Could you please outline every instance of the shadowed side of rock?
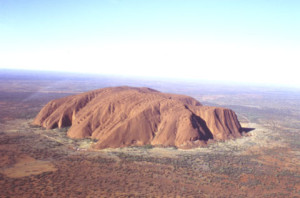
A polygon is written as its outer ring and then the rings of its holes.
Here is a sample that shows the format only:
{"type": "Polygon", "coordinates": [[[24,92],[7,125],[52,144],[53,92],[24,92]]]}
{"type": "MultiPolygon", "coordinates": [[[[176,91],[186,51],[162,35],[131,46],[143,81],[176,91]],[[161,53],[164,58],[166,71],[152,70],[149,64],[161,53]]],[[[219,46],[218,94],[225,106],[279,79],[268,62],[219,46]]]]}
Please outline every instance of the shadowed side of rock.
{"type": "Polygon", "coordinates": [[[236,138],[241,136],[241,126],[238,120],[236,115],[232,110],[224,108],[218,107],[203,107],[197,111],[197,114],[204,120],[206,124],[213,136],[215,140],[224,140],[236,138]]]}

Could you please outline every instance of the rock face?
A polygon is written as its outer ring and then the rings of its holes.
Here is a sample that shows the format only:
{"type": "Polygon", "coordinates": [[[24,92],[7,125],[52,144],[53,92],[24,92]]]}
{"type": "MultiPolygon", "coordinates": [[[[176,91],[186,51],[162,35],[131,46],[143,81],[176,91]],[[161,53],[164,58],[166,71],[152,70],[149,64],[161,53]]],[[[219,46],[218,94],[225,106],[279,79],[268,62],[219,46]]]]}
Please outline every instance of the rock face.
{"type": "Polygon", "coordinates": [[[72,138],[92,138],[98,140],[94,147],[98,149],[123,147],[134,145],[147,145],[145,144],[168,146],[175,146],[181,148],[189,148],[205,144],[209,139],[220,140],[224,140],[239,137],[241,136],[241,127],[236,115],[232,110],[224,108],[204,106],[192,97],[180,95],[162,93],[152,89],[146,88],[122,87],[113,87],[111,88],[105,88],[50,101],[39,113],[33,122],[34,125],[39,125],[45,128],[49,129],[66,127],[70,126],[68,132],[68,136],[72,138]]]}

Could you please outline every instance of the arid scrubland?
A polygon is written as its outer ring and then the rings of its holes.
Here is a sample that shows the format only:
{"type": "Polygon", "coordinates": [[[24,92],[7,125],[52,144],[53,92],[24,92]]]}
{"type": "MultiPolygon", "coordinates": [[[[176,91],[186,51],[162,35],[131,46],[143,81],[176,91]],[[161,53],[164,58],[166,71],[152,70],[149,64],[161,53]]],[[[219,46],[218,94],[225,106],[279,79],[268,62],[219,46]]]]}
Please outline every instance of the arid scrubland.
{"type": "MultiPolygon", "coordinates": [[[[296,92],[280,90],[267,90],[255,89],[250,90],[227,87],[209,89],[210,86],[199,88],[187,85],[178,88],[181,94],[189,95],[198,99],[204,103],[224,106],[232,109],[236,112],[243,127],[252,129],[242,137],[234,140],[210,142],[207,146],[189,150],[185,150],[172,147],[154,147],[150,145],[114,149],[94,150],[89,149],[90,145],[95,144],[96,140],[86,139],[80,140],[68,138],[66,132],[67,128],[47,130],[31,125],[32,120],[42,106],[52,99],[85,91],[89,88],[102,87],[109,85],[117,85],[122,82],[82,80],[83,87],[76,86],[78,81],[72,80],[62,82],[57,81],[56,85],[51,87],[51,83],[41,80],[24,79],[20,81],[13,80],[0,84],[0,159],[0,197],[259,197],[300,197],[300,157],[299,96],[296,92]]],[[[166,92],[168,87],[157,82],[152,82],[153,88],[166,92]]],[[[131,85],[148,86],[150,82],[131,82],[131,85]]],[[[175,93],[174,86],[170,85],[169,92],[175,93]]]]}

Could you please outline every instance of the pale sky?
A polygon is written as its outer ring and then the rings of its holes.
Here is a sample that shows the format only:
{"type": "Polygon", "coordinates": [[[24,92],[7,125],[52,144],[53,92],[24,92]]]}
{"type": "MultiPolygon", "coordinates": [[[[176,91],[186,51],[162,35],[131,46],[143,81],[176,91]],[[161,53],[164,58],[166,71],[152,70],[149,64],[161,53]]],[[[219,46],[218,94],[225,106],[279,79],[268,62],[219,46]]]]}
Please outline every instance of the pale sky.
{"type": "Polygon", "coordinates": [[[296,0],[160,0],[55,0],[48,1],[33,0],[0,0],[0,68],[11,68],[49,70],[121,75],[220,81],[285,85],[300,87],[300,77],[299,73],[300,61],[300,1],[296,0]]]}

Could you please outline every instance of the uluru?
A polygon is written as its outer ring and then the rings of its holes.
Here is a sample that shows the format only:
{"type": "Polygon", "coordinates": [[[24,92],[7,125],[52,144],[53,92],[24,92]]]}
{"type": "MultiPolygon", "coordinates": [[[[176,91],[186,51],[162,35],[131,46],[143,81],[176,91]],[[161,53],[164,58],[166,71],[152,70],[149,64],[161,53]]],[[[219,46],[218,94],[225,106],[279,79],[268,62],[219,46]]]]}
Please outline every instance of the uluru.
{"type": "Polygon", "coordinates": [[[182,95],[163,93],[149,88],[125,87],[114,87],[104,88],[62,98],[53,100],[44,106],[33,121],[33,125],[38,125],[47,129],[69,127],[67,134],[70,138],[90,138],[98,140],[92,147],[98,149],[148,145],[159,146],[174,146],[180,148],[191,148],[203,145],[209,140],[224,140],[236,138],[241,136],[241,126],[234,111],[226,108],[205,106],[195,99],[191,97],[182,95]]]}

